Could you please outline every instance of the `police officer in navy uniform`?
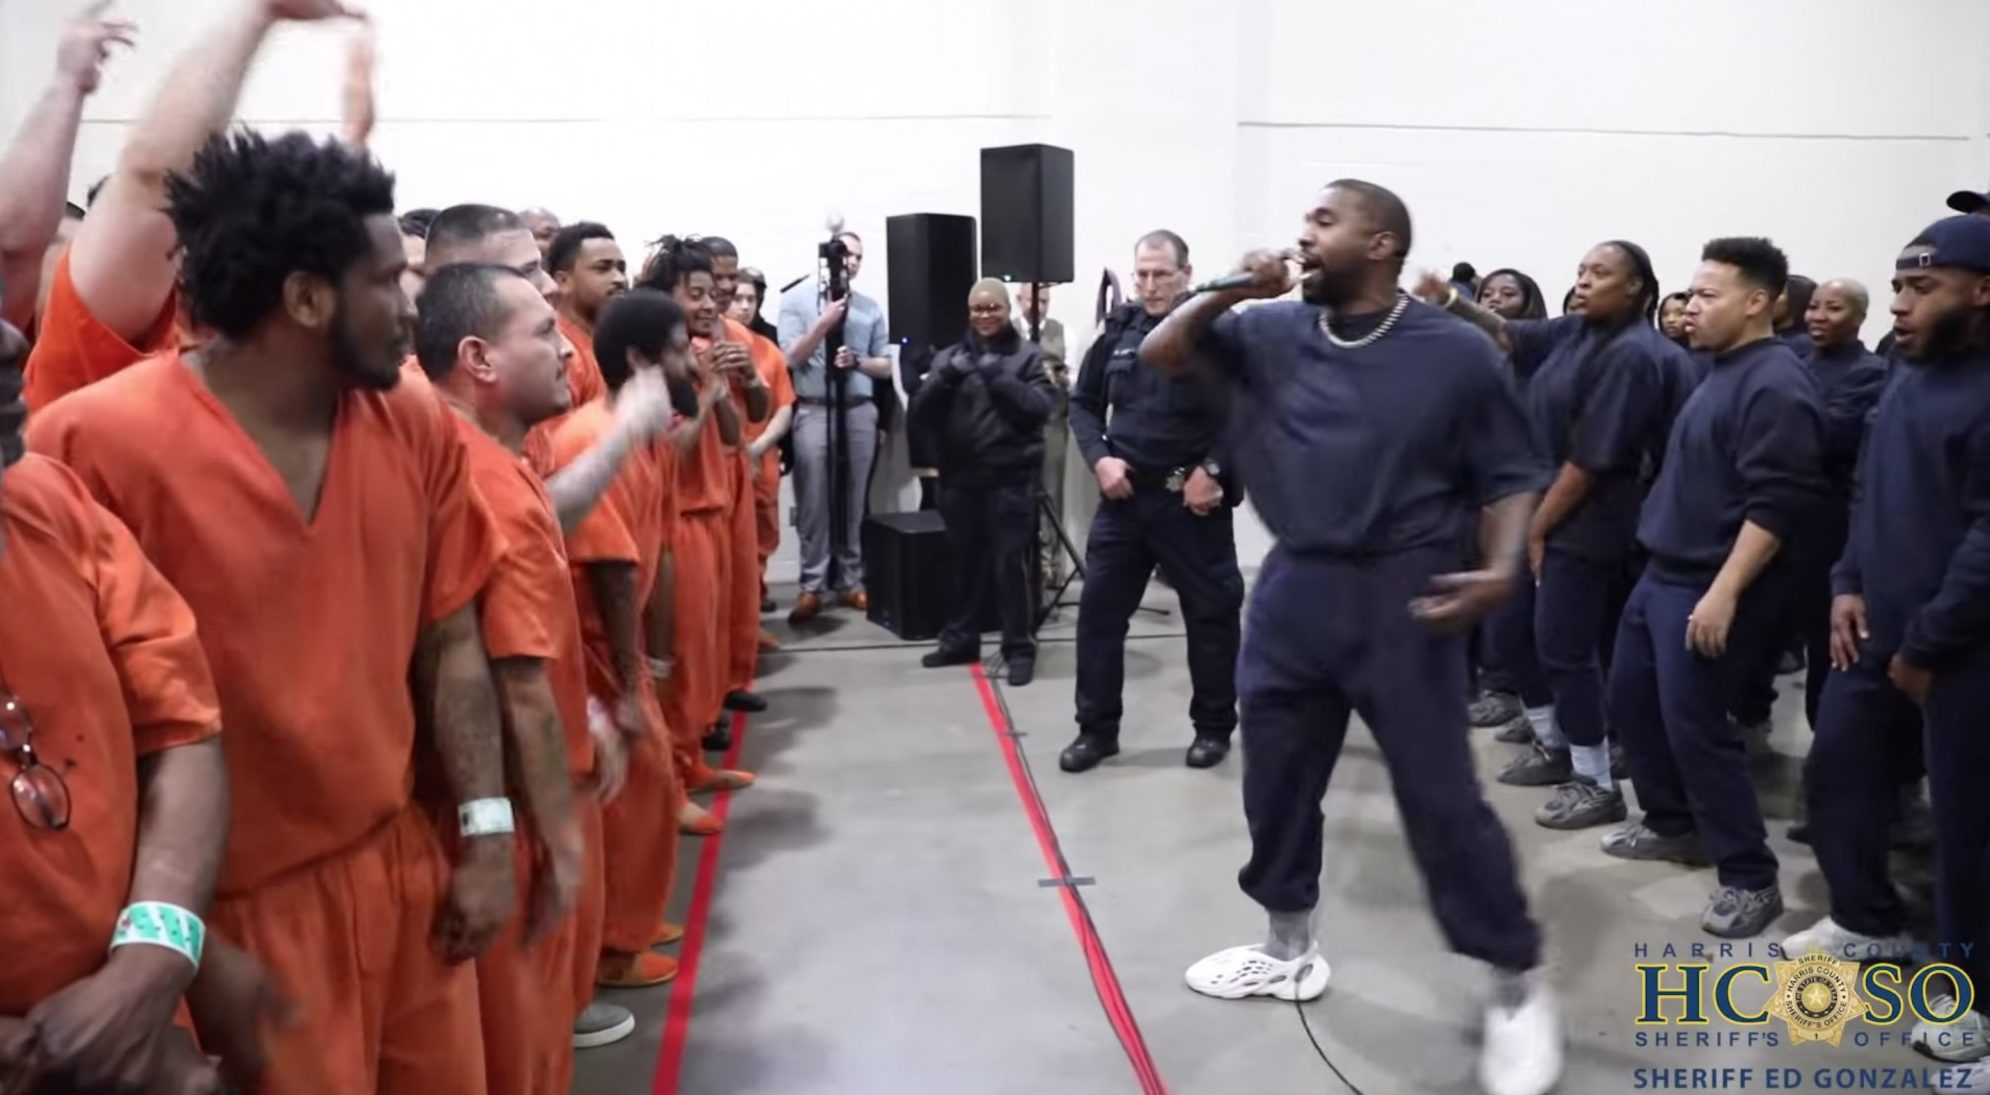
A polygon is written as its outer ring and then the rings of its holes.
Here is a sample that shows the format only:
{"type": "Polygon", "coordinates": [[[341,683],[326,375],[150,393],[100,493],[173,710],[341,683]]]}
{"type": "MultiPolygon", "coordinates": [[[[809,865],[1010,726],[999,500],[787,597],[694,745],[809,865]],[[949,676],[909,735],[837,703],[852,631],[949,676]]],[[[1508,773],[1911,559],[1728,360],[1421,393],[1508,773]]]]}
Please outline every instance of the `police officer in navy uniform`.
{"type": "Polygon", "coordinates": [[[1191,274],[1187,244],[1174,232],[1159,230],[1141,238],[1134,251],[1138,301],[1114,311],[1088,353],[1071,396],[1070,425],[1080,451],[1099,482],[1103,499],[1090,531],[1078,622],[1076,713],[1080,733],[1059,757],[1062,770],[1081,773],[1119,752],[1126,633],[1157,563],[1177,590],[1187,633],[1194,740],[1185,754],[1188,767],[1209,768],[1226,757],[1237,722],[1235,676],[1244,588],[1237,561],[1231,511],[1242,499],[1241,489],[1229,485],[1219,454],[1223,417],[1220,389],[1201,376],[1172,377],[1140,365],[1137,351],[1145,337],[1185,296],[1191,274]]]}

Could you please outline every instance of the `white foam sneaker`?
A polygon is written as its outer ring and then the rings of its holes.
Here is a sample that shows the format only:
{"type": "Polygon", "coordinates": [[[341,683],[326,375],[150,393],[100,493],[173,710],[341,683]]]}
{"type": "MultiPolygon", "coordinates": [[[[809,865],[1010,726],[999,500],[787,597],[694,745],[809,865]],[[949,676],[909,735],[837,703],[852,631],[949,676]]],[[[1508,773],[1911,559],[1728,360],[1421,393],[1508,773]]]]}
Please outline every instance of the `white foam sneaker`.
{"type": "Polygon", "coordinates": [[[1904,933],[1886,936],[1869,936],[1845,928],[1828,916],[1811,927],[1789,937],[1782,944],[1783,954],[1793,960],[1811,952],[1823,953],[1843,960],[1862,961],[1898,959],[1912,956],[1914,945],[1912,936],[1904,933]]]}
{"type": "Polygon", "coordinates": [[[1479,1082],[1488,1095],[1546,1095],[1560,1079],[1564,1062],[1564,1035],[1554,995],[1537,972],[1527,974],[1528,994],[1517,1008],[1504,1007],[1496,1002],[1487,1009],[1479,1068],[1479,1082]]]}
{"type": "Polygon", "coordinates": [[[1259,944],[1226,949],[1197,962],[1186,970],[1185,979],[1187,986],[1201,994],[1222,999],[1239,999],[1252,996],[1268,996],[1287,1001],[1310,1001],[1324,994],[1330,975],[1330,968],[1315,946],[1297,958],[1287,961],[1270,957],[1259,944]]]}
{"type": "MultiPolygon", "coordinates": [[[[1924,1055],[1937,1060],[1956,1063],[1968,1063],[1990,1059],[1990,1025],[1983,1012],[1972,1010],[1965,1013],[1955,1022],[1945,1025],[1937,1025],[1925,1022],[1917,1023],[1912,1034],[1915,1049],[1924,1055]]],[[[1949,994],[1937,994],[1930,1001],[1930,1010],[1937,1014],[1946,1014],[1954,1010],[1957,1001],[1949,994]]]]}

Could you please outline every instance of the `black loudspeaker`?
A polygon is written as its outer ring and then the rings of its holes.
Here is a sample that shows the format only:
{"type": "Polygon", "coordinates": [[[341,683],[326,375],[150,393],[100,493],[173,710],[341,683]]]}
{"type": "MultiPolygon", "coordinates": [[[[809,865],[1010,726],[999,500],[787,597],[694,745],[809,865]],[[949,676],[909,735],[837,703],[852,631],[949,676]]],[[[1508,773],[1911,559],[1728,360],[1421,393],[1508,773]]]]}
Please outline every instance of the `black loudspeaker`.
{"type": "Polygon", "coordinates": [[[977,277],[975,260],[976,222],[971,216],[923,213],[892,216],[887,219],[887,238],[890,339],[902,345],[944,347],[959,340],[968,326],[967,297],[977,277]]]}
{"type": "MultiPolygon", "coordinates": [[[[937,510],[873,515],[863,523],[861,536],[869,603],[867,619],[906,641],[925,641],[937,638],[945,623],[948,601],[947,547],[944,522],[937,510]]],[[[964,307],[966,291],[960,293],[964,307]]]]}
{"type": "MultiPolygon", "coordinates": [[[[927,641],[937,638],[946,624],[951,607],[951,566],[944,521],[936,509],[868,516],[862,527],[861,536],[869,605],[866,619],[906,641],[927,641]]],[[[975,608],[978,627],[983,634],[1000,631],[1000,617],[991,598],[975,608]]],[[[1014,561],[1013,565],[1030,567],[1033,574],[1036,566],[1035,542],[1032,536],[1027,558],[1014,561]]],[[[1031,582],[1033,617],[1041,598],[1040,583],[1031,582]]]]}
{"type": "Polygon", "coordinates": [[[1022,282],[1067,283],[1074,281],[1074,155],[1069,149],[1035,143],[981,150],[982,249],[981,274],[1022,282]]]}

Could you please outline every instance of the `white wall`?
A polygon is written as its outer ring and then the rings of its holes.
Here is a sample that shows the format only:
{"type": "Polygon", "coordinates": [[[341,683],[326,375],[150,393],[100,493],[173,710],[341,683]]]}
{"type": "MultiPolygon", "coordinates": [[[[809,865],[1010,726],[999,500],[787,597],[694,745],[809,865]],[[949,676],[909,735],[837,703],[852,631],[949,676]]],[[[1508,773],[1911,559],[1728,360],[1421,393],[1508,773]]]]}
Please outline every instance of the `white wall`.
{"type": "MultiPolygon", "coordinates": [[[[1558,300],[1586,246],[1616,236],[1646,244],[1666,285],[1682,284],[1707,236],[1767,233],[1811,276],[1853,275],[1882,287],[1897,249],[1957,187],[1990,182],[1990,0],[1516,0],[1498,5],[1452,0],[1016,0],[992,5],[943,0],[762,0],[738,6],[603,0],[373,0],[381,36],[379,155],[399,173],[404,207],[481,200],[607,221],[627,242],[669,231],[723,233],[779,282],[809,271],[825,211],[838,208],[873,243],[861,286],[883,295],[883,218],[904,211],[978,213],[977,148],[1038,139],[1076,149],[1079,288],[1064,290],[1054,310],[1082,329],[1101,265],[1125,267],[1131,239],[1164,224],[1189,238],[1201,274],[1217,274],[1247,247],[1288,240],[1309,193],[1334,176],[1363,175],[1401,191],[1417,219],[1416,265],[1520,266],[1558,300]]],[[[145,31],[139,52],[119,59],[92,105],[79,150],[75,192],[103,173],[171,57],[227,0],[121,0],[145,31]]],[[[336,123],[340,35],[324,28],[287,29],[264,57],[241,109],[251,124],[330,131],[336,123]]],[[[10,127],[44,80],[65,1],[0,0],[0,124],[10,127]]],[[[1239,545],[1250,565],[1267,547],[1262,529],[1246,520],[1239,545]]]]}

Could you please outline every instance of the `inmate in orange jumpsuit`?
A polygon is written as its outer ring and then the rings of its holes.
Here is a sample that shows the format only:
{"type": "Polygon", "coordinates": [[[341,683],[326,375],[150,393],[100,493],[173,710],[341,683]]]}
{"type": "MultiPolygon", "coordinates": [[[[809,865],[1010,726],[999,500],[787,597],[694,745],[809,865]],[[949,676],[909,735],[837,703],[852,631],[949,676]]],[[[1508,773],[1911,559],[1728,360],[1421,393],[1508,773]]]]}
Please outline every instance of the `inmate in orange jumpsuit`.
{"type": "Polygon", "coordinates": [[[551,439],[561,424],[572,412],[602,397],[606,392],[606,386],[594,354],[591,333],[562,313],[556,317],[559,332],[573,349],[573,353],[566,361],[566,381],[570,396],[569,412],[536,424],[528,431],[525,452],[528,463],[543,476],[549,474],[551,439]]]}
{"type": "MultiPolygon", "coordinates": [[[[676,544],[676,670],[666,715],[671,727],[679,776],[687,789],[696,790],[713,776],[705,760],[701,740],[718,720],[731,685],[730,620],[733,614],[733,514],[740,457],[719,438],[716,410],[707,415],[693,451],[678,464],[679,522],[676,544]]],[[[745,343],[744,328],[723,318],[730,339],[745,343]]],[[[693,350],[702,353],[712,340],[694,337],[693,350]]],[[[701,386],[710,378],[700,364],[698,381],[701,386]]]]}
{"type": "Polygon", "coordinates": [[[735,487],[732,509],[730,579],[731,597],[728,614],[728,691],[745,691],[757,671],[761,625],[759,606],[764,592],[764,564],[775,545],[764,544],[763,533],[768,525],[775,524],[771,510],[776,503],[770,502],[764,518],[759,511],[760,480],[772,460],[773,490],[778,496],[778,453],[771,450],[755,463],[745,448],[767,432],[775,412],[795,400],[784,355],[773,343],[728,320],[729,337],[747,344],[759,380],[767,387],[770,398],[769,417],[758,423],[745,421],[743,386],[735,386],[735,402],[740,406],[743,425],[743,444],[734,471],[735,487]]]}
{"type": "Polygon", "coordinates": [[[70,254],[65,251],[55,269],[45,312],[38,317],[36,339],[25,368],[23,398],[31,410],[38,410],[72,391],[113,374],[146,356],[175,348],[180,338],[178,293],[170,293],[158,316],[135,344],[131,344],[100,322],[79,295],[70,274],[70,254]]]}
{"type": "MultiPolygon", "coordinates": [[[[654,732],[630,750],[627,781],[620,795],[603,810],[603,842],[606,878],[600,949],[625,954],[644,953],[656,935],[673,881],[677,843],[676,814],[682,791],[668,753],[668,731],[652,690],[644,689],[643,698],[654,732]]],[[[566,537],[573,584],[579,604],[589,692],[611,708],[622,692],[607,634],[586,570],[588,563],[625,562],[636,566],[638,613],[652,595],[662,552],[671,546],[675,521],[674,469],[667,444],[633,451],[595,509],[566,537]]],[[[569,414],[553,438],[554,465],[562,468],[614,430],[613,412],[604,400],[596,400],[569,414]]],[[[594,954],[582,953],[578,959],[589,964],[588,977],[592,982],[594,954]]]]}
{"type": "MultiPolygon", "coordinates": [[[[768,559],[778,548],[780,536],[779,514],[780,454],[777,446],[769,448],[753,466],[753,492],[758,552],[759,585],[763,595],[765,590],[765,570],[768,559]]],[[[755,334],[751,343],[756,367],[773,398],[768,421],[745,424],[745,437],[749,444],[763,436],[771,424],[773,413],[795,404],[796,396],[785,356],[775,344],[755,334]]]]}
{"type": "MultiPolygon", "coordinates": [[[[131,885],[139,824],[138,761],[167,749],[208,740],[219,731],[220,711],[191,610],[147,560],[126,528],[97,504],[69,469],[30,453],[0,476],[0,605],[0,688],[18,698],[33,726],[33,743],[41,763],[60,773],[70,793],[70,824],[59,832],[28,826],[8,804],[0,821],[8,831],[0,846],[0,1016],[22,1018],[43,999],[100,970],[131,885]]],[[[0,769],[0,780],[12,780],[19,772],[11,758],[0,769]]]]}
{"type": "Polygon", "coordinates": [[[148,359],[57,401],[30,419],[29,444],[71,466],[94,496],[129,526],[148,557],[191,605],[219,692],[233,801],[228,850],[209,926],[261,959],[299,1007],[299,1023],[277,1037],[266,1092],[317,1095],[325,1091],[463,1095],[485,1091],[474,965],[446,966],[431,941],[450,871],[429,818],[410,803],[417,727],[408,675],[421,631],[471,605],[498,556],[498,533],[470,487],[463,445],[449,411],[425,384],[344,393],[338,406],[318,508],[306,516],[264,454],[176,352],[148,359]]]}
{"type": "MultiPolygon", "coordinates": [[[[471,482],[496,521],[505,545],[478,600],[484,641],[491,660],[530,659],[542,662],[564,731],[566,768],[577,778],[591,774],[595,758],[587,727],[587,691],[577,611],[562,534],[545,488],[531,468],[488,435],[459,407],[457,423],[467,451],[471,482]]],[[[583,933],[590,948],[598,947],[600,908],[578,908],[548,933],[528,944],[524,936],[536,872],[542,867],[533,851],[537,832],[521,824],[518,851],[519,912],[477,964],[487,1078],[492,1095],[565,1095],[570,1090],[573,1056],[571,1025],[587,998],[576,1000],[573,972],[583,933]],[[581,918],[592,917],[592,927],[582,933],[581,918]]],[[[575,792],[581,800],[592,796],[584,786],[575,792]]],[[[514,788],[514,802],[524,801],[514,788]]]]}

